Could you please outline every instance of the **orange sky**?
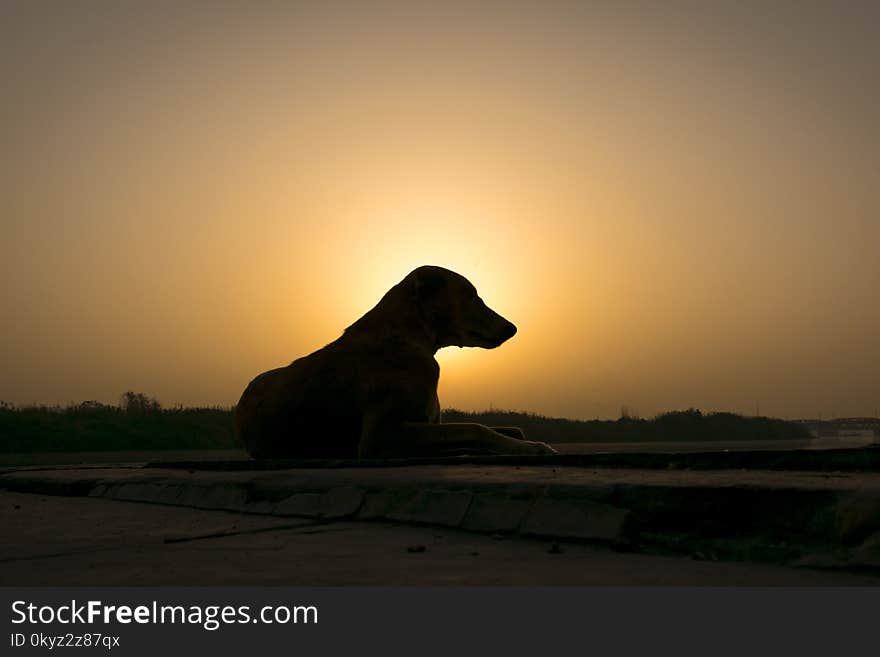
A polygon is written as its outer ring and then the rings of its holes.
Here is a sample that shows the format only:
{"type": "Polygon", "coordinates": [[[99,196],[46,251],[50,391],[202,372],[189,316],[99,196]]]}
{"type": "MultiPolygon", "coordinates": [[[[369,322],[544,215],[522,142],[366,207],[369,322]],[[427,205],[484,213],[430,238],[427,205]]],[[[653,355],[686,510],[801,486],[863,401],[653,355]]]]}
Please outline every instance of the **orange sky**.
{"type": "Polygon", "coordinates": [[[0,268],[4,311],[0,334],[0,399],[18,403],[116,399],[129,388],[157,396],[164,404],[233,404],[250,377],[323,346],[374,304],[385,291],[418,264],[440,264],[470,277],[487,303],[519,326],[517,336],[497,350],[441,350],[441,402],[468,410],[496,406],[578,418],[617,417],[623,404],[644,415],[687,406],[792,417],[876,414],[880,404],[880,311],[876,302],[880,265],[877,10],[832,3],[767,3],[537,2],[478,3],[96,2],[54,3],[8,2],[0,10],[0,70],[4,101],[0,114],[0,268]]]}

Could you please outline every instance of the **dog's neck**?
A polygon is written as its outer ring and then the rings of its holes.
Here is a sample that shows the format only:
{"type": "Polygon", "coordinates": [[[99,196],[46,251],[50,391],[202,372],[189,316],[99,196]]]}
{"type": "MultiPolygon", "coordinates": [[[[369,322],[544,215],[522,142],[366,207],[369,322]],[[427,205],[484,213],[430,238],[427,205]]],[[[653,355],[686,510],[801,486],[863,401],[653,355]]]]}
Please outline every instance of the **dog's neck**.
{"type": "Polygon", "coordinates": [[[420,311],[418,304],[413,302],[408,290],[399,285],[393,288],[380,300],[378,304],[345,330],[343,336],[353,336],[364,334],[372,336],[399,337],[434,356],[438,349],[444,346],[436,332],[420,311]]]}

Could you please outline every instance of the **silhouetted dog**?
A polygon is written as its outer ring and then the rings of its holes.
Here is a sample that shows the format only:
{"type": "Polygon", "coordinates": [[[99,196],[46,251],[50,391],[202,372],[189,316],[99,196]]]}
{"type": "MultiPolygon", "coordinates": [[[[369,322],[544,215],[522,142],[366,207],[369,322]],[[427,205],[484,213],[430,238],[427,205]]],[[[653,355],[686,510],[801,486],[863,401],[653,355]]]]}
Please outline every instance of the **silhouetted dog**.
{"type": "Polygon", "coordinates": [[[237,406],[235,418],[237,432],[249,453],[256,458],[387,457],[465,453],[500,454],[538,454],[555,452],[546,443],[526,441],[518,428],[490,428],[481,424],[457,423],[441,424],[437,386],[440,367],[433,356],[440,347],[456,345],[495,348],[514,335],[517,327],[486,306],[471,283],[457,273],[437,266],[420,266],[387,293],[374,308],[345,330],[340,338],[321,349],[286,366],[263,373],[248,384],[237,406]]]}

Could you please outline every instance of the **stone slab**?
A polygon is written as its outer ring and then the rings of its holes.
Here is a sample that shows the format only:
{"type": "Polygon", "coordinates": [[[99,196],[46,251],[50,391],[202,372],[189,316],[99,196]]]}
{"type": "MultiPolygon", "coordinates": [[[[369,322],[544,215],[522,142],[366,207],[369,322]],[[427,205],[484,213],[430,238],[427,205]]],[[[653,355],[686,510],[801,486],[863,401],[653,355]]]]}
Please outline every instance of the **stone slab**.
{"type": "Polygon", "coordinates": [[[435,464],[367,468],[297,468],[286,470],[186,470],[149,467],[25,469],[0,473],[0,489],[72,497],[79,496],[226,511],[319,519],[355,518],[435,525],[484,532],[511,532],[553,538],[638,544],[643,536],[672,531],[705,539],[765,536],[784,543],[855,546],[880,528],[880,474],[855,472],[684,471],[471,464],[448,466],[435,464]]]}

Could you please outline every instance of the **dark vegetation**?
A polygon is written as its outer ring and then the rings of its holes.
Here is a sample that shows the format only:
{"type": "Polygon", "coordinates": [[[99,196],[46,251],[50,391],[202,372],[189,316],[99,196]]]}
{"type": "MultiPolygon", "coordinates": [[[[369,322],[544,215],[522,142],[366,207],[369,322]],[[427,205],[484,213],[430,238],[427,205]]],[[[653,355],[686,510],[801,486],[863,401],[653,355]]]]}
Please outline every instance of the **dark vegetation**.
{"type": "MultiPolygon", "coordinates": [[[[234,434],[231,408],[216,407],[206,408],[162,407],[158,401],[144,394],[130,391],[122,395],[118,406],[89,401],[64,407],[32,406],[17,407],[0,401],[0,453],[180,449],[228,449],[240,447],[234,434]]],[[[624,412],[620,419],[583,421],[547,417],[531,413],[493,410],[471,413],[448,408],[443,414],[443,422],[475,422],[498,426],[519,426],[530,437],[549,442],[671,441],[704,440],[810,439],[810,435],[802,425],[766,417],[746,417],[730,413],[703,413],[695,409],[665,413],[651,419],[635,418],[624,412]]]]}
{"type": "Polygon", "coordinates": [[[809,432],[802,425],[768,417],[749,417],[723,412],[703,414],[700,410],[692,408],[687,410],[667,412],[650,419],[636,418],[624,412],[618,420],[592,420],[586,421],[547,417],[531,413],[492,410],[473,413],[450,409],[443,412],[443,422],[474,422],[495,426],[518,426],[530,437],[552,443],[578,442],[653,441],[677,441],[789,439],[811,439],[809,432]]]}
{"type": "Polygon", "coordinates": [[[7,453],[76,451],[152,450],[173,449],[226,449],[239,447],[234,435],[231,408],[162,408],[158,401],[141,393],[127,392],[122,397],[118,406],[91,401],[60,407],[36,406],[16,407],[3,403],[0,407],[0,452],[7,453]]]}

